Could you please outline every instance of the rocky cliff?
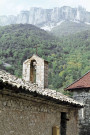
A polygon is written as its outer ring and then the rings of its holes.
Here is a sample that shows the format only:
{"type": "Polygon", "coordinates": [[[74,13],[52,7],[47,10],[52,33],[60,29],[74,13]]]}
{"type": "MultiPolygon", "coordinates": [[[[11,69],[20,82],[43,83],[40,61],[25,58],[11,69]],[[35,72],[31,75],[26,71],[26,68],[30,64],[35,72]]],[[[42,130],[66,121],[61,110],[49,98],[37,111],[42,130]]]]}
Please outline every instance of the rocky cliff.
{"type": "Polygon", "coordinates": [[[73,8],[65,6],[60,8],[58,7],[51,9],[46,9],[38,8],[34,7],[32,8],[28,11],[21,11],[20,14],[19,14],[15,16],[11,15],[12,16],[0,16],[0,25],[2,26],[12,24],[21,24],[19,23],[25,24],[25,23],[29,24],[33,24],[37,26],[46,30],[48,29],[49,30],[56,26],[60,24],[64,21],[66,21],[81,22],[89,24],[90,22],[90,12],[88,12],[84,9],[80,7],[78,8],[73,8]]]}

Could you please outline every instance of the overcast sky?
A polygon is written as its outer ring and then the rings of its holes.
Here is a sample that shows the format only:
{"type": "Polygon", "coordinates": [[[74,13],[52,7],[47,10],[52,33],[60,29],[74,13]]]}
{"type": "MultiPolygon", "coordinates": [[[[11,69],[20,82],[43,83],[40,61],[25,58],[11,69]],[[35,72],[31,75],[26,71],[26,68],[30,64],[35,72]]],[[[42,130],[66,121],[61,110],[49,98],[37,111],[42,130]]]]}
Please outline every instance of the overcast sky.
{"type": "Polygon", "coordinates": [[[32,7],[36,7],[51,8],[56,7],[67,6],[76,7],[81,6],[85,8],[86,8],[86,10],[90,11],[90,0],[0,0],[0,15],[9,15],[14,14],[14,15],[18,13],[22,10],[29,10],[31,6],[32,7]]]}

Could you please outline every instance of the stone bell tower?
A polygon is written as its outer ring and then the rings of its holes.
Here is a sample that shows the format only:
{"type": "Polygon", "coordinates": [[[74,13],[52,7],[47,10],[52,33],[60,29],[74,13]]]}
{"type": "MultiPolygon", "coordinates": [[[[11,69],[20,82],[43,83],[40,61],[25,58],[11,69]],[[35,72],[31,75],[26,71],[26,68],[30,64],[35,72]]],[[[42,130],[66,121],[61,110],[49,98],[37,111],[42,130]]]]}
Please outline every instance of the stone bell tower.
{"type": "Polygon", "coordinates": [[[23,73],[22,78],[27,82],[35,83],[38,84],[39,87],[46,88],[48,87],[48,62],[38,56],[34,54],[31,58],[26,60],[23,64],[23,73]]]}

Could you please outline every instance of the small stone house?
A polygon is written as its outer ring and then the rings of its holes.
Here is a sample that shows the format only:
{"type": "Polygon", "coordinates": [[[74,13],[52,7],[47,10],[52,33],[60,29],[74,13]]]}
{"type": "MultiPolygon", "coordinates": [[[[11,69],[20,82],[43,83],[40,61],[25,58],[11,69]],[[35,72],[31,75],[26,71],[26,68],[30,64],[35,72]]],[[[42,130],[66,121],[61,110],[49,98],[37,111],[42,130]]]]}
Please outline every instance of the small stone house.
{"type": "Polygon", "coordinates": [[[0,70],[0,135],[78,135],[78,110],[82,108],[83,104],[68,97],[64,95],[59,92],[57,92],[48,88],[48,62],[36,55],[33,55],[30,59],[26,60],[23,64],[23,79],[18,78],[11,74],[6,72],[7,71],[0,70]]]}
{"type": "Polygon", "coordinates": [[[79,128],[80,130],[79,135],[90,135],[90,71],[87,73],[79,79],[72,84],[67,87],[66,90],[68,90],[73,93],[73,99],[74,99],[86,105],[85,106],[85,107],[79,110],[79,128]]]}

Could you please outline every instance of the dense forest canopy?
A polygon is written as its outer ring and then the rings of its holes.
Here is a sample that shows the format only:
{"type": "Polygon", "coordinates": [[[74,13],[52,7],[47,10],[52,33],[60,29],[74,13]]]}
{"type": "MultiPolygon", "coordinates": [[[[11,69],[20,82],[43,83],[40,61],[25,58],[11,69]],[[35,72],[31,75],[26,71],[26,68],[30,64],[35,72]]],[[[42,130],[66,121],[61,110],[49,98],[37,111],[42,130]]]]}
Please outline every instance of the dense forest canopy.
{"type": "Polygon", "coordinates": [[[90,31],[85,31],[80,33],[67,36],[60,37],[59,39],[49,34],[45,31],[38,28],[32,25],[28,24],[19,24],[17,25],[13,25],[2,27],[0,27],[0,69],[3,69],[19,77],[23,76],[22,75],[22,65],[24,61],[25,60],[30,57],[35,53],[35,48],[33,48],[37,45],[39,45],[38,51],[38,55],[49,61],[49,86],[50,88],[60,90],[70,84],[75,80],[82,76],[84,74],[89,70],[90,70],[90,31]]]}

